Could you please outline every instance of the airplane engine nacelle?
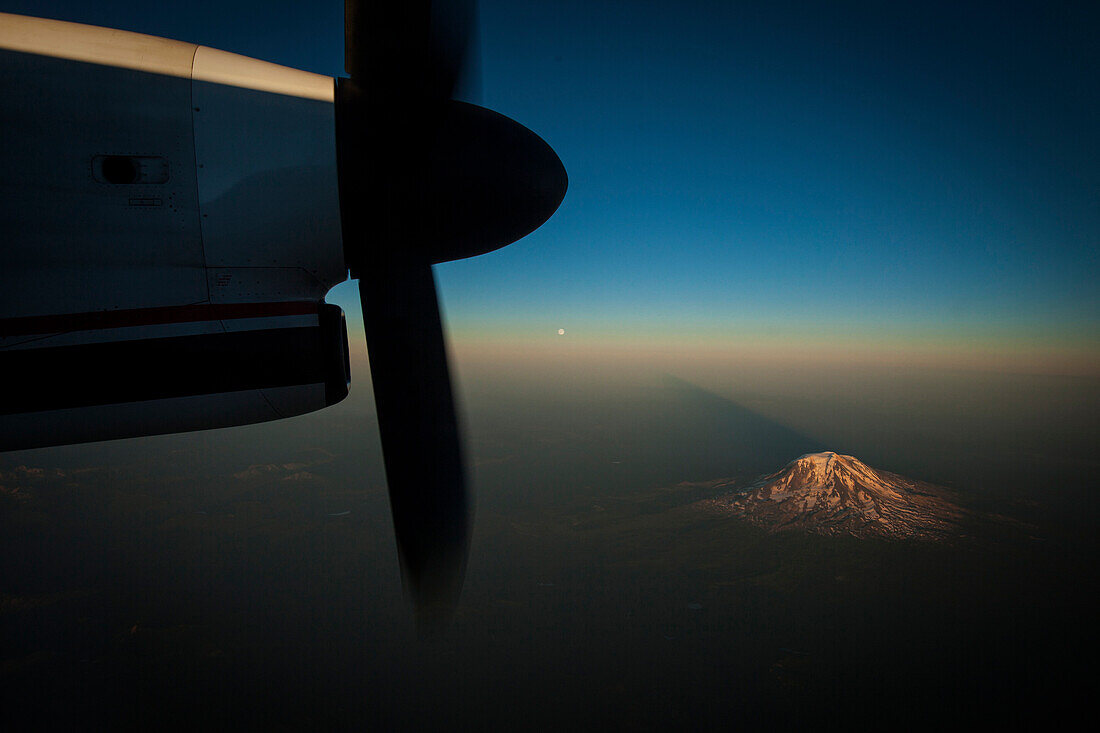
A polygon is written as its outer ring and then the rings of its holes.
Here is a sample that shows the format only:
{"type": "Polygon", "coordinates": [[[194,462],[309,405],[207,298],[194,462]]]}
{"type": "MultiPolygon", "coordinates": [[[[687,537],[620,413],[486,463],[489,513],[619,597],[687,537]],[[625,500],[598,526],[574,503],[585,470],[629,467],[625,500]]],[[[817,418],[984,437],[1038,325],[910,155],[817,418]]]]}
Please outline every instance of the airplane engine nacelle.
{"type": "Polygon", "coordinates": [[[0,101],[0,127],[5,144],[0,169],[0,450],[245,424],[304,413],[334,403],[347,394],[347,342],[341,309],[323,303],[332,286],[345,280],[336,158],[334,79],[192,44],[67,22],[0,14],[0,101]]]}
{"type": "Polygon", "coordinates": [[[335,404],[347,396],[350,377],[348,344],[343,312],[336,305],[300,303],[233,306],[206,305],[136,311],[113,311],[78,323],[69,316],[30,318],[7,322],[9,344],[22,337],[27,345],[10,347],[0,352],[4,383],[0,409],[0,448],[7,450],[231,426],[294,416],[335,404]],[[50,338],[48,347],[36,346],[35,335],[61,328],[72,330],[50,338]]]}

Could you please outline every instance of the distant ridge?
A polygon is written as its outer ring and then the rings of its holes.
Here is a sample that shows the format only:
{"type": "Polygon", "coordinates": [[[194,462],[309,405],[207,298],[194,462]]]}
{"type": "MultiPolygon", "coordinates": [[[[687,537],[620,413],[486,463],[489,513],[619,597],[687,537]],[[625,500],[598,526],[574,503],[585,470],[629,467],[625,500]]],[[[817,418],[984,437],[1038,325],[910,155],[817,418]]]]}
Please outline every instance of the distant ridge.
{"type": "Polygon", "coordinates": [[[945,489],[870,467],[854,457],[830,452],[804,454],[778,471],[735,493],[705,502],[712,508],[745,519],[774,531],[799,530],[821,534],[923,539],[942,539],[960,534],[959,523],[965,513],[950,500],[950,495],[945,489]]]}

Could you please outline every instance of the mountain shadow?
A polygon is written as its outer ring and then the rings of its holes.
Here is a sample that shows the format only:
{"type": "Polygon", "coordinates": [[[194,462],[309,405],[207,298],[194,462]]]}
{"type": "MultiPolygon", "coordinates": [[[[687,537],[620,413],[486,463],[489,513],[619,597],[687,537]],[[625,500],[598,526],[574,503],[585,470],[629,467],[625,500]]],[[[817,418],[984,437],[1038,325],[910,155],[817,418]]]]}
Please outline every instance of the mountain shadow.
{"type": "Polygon", "coordinates": [[[672,375],[663,375],[662,387],[674,398],[666,434],[673,433],[681,446],[683,469],[682,479],[716,478],[744,472],[769,473],[800,455],[823,449],[817,441],[733,401],[672,375]]]}
{"type": "Polygon", "coordinates": [[[499,414],[524,416],[524,420],[503,422],[491,432],[485,430],[475,439],[507,459],[481,463],[477,468],[479,506],[496,508],[546,506],[597,497],[630,494],[636,491],[679,483],[730,477],[749,478],[772,472],[802,454],[830,448],[728,399],[671,375],[650,386],[592,394],[589,399],[539,403],[536,409],[524,401],[496,403],[499,414]]]}

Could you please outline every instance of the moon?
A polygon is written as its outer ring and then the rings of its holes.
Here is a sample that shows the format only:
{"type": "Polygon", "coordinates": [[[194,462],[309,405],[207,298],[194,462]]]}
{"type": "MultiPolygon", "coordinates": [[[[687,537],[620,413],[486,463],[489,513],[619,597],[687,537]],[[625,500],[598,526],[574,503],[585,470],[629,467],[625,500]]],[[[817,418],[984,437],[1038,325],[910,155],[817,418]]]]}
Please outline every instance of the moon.
{"type": "Polygon", "coordinates": [[[560,336],[561,336],[565,335],[565,330],[564,328],[560,328],[557,330],[557,334],[560,336]]]}

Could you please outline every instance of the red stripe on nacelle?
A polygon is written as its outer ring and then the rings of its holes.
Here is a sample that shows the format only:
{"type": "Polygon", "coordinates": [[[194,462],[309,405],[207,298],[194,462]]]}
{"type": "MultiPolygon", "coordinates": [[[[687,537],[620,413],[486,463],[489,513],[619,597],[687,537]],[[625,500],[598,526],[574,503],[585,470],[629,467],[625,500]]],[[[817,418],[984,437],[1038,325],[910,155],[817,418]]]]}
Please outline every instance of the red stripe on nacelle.
{"type": "Polygon", "coordinates": [[[93,330],[176,323],[235,319],[318,314],[321,303],[309,301],[226,304],[204,304],[66,314],[0,319],[0,337],[93,330]]]}

